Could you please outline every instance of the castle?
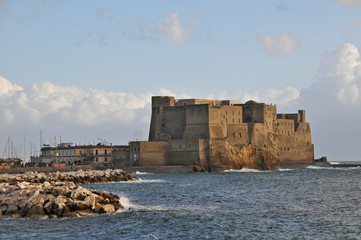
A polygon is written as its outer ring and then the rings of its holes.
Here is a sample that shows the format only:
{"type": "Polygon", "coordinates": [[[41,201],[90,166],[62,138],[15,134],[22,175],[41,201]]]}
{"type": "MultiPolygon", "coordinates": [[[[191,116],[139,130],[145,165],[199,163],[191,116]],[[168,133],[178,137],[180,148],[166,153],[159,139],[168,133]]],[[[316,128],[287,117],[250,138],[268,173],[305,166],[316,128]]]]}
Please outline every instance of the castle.
{"type": "Polygon", "coordinates": [[[182,99],[176,100],[170,96],[153,96],[152,101],[152,114],[148,141],[129,142],[129,157],[136,165],[143,166],[188,165],[199,166],[208,170],[220,167],[224,169],[238,169],[245,167],[268,169],[277,168],[280,163],[314,163],[314,147],[312,143],[310,126],[305,117],[305,111],[301,110],[293,114],[277,114],[275,105],[271,105],[249,101],[243,104],[238,101],[226,100],[182,99]]]}

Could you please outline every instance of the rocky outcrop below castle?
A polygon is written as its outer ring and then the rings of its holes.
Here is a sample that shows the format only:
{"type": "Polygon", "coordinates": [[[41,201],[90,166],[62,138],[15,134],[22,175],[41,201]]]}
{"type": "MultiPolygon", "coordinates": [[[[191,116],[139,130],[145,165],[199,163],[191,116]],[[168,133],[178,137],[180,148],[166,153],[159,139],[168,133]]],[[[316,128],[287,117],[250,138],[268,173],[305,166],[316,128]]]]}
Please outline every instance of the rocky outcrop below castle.
{"type": "Polygon", "coordinates": [[[91,214],[113,213],[124,208],[119,200],[119,196],[109,193],[84,188],[80,186],[76,186],[75,183],[92,183],[136,180],[138,179],[121,170],[106,170],[104,171],[81,171],[69,173],[52,173],[48,174],[42,173],[28,173],[20,175],[12,175],[6,174],[0,175],[0,212],[4,215],[10,215],[14,217],[31,217],[35,216],[49,218],[77,216],[81,216],[91,214]]]}
{"type": "MultiPolygon", "coordinates": [[[[279,142],[278,137],[274,134],[268,132],[267,138],[263,140],[264,145],[246,144],[235,144],[231,141],[227,141],[224,150],[225,154],[217,156],[215,162],[211,162],[212,168],[219,166],[225,169],[238,169],[247,168],[263,170],[271,170],[278,169],[280,161],[279,142]]],[[[194,172],[198,169],[193,169],[194,172]]]]}
{"type": "Polygon", "coordinates": [[[261,148],[257,146],[251,145],[235,146],[229,145],[227,149],[227,153],[228,155],[226,163],[223,167],[226,169],[237,169],[248,168],[266,170],[272,170],[278,168],[279,162],[279,157],[277,156],[277,152],[272,151],[272,149],[264,147],[261,148]]]}

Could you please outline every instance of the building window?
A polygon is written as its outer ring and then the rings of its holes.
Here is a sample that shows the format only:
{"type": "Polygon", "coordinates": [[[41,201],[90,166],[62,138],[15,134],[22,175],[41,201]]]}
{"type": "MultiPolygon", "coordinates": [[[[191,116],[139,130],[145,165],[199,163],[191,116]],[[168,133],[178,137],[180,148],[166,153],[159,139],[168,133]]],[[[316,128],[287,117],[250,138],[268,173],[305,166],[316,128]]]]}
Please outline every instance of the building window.
{"type": "Polygon", "coordinates": [[[234,117],[232,120],[232,123],[234,123],[234,117]]]}
{"type": "Polygon", "coordinates": [[[239,133],[239,137],[242,138],[242,133],[239,133]]]}
{"type": "Polygon", "coordinates": [[[98,158],[96,158],[96,162],[98,162],[98,158]]]}
{"type": "Polygon", "coordinates": [[[233,133],[233,138],[235,138],[235,133],[233,133]]]}
{"type": "Polygon", "coordinates": [[[98,155],[98,150],[96,150],[96,155],[98,155]]]}
{"type": "Polygon", "coordinates": [[[191,148],[191,144],[190,143],[188,147],[189,147],[190,150],[191,148]]]}
{"type": "Polygon", "coordinates": [[[238,119],[238,123],[240,123],[240,119],[238,119]]]}
{"type": "Polygon", "coordinates": [[[106,163],[108,160],[108,158],[106,156],[104,160],[106,163]]]}
{"type": "Polygon", "coordinates": [[[107,150],[105,150],[105,155],[107,155],[107,150]]]}

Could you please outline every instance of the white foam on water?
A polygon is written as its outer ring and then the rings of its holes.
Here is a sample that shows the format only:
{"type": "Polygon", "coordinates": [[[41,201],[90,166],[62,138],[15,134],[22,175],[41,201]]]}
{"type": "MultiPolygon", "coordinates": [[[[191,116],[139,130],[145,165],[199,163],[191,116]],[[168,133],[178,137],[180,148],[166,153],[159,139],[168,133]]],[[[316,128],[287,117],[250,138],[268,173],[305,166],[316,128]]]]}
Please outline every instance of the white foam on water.
{"type": "Polygon", "coordinates": [[[310,169],[325,170],[326,170],[335,169],[333,168],[327,167],[313,166],[308,166],[305,168],[310,169]]]}
{"type": "Polygon", "coordinates": [[[294,171],[296,169],[279,169],[277,170],[282,172],[283,171],[294,171]]]}
{"type": "Polygon", "coordinates": [[[134,175],[144,175],[153,174],[155,173],[150,173],[144,172],[136,171],[134,175]]]}
{"type": "Polygon", "coordinates": [[[239,170],[234,169],[226,170],[223,171],[226,172],[251,172],[255,173],[266,172],[271,172],[269,171],[259,170],[255,169],[243,168],[239,170]]]}
{"type": "Polygon", "coordinates": [[[128,198],[124,196],[120,196],[119,202],[121,203],[124,208],[124,210],[119,210],[116,212],[131,211],[164,211],[169,210],[169,209],[161,205],[151,206],[141,205],[137,205],[130,201],[129,198],[128,198]]]}
{"type": "Polygon", "coordinates": [[[153,239],[158,240],[158,239],[155,235],[151,234],[146,234],[148,235],[144,235],[144,237],[152,237],[153,239]]]}
{"type": "Polygon", "coordinates": [[[119,182],[117,183],[128,184],[133,184],[148,183],[166,183],[171,181],[168,181],[160,179],[139,179],[135,181],[127,181],[119,182]]]}

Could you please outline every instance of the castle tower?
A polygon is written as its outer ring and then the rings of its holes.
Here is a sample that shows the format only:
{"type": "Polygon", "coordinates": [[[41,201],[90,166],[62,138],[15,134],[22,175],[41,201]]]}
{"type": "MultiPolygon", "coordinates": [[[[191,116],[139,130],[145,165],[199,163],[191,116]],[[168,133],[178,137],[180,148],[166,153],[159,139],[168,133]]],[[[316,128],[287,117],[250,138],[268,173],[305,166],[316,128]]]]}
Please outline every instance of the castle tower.
{"type": "Polygon", "coordinates": [[[299,120],[299,122],[306,122],[306,115],[305,110],[298,110],[299,120]]]}

